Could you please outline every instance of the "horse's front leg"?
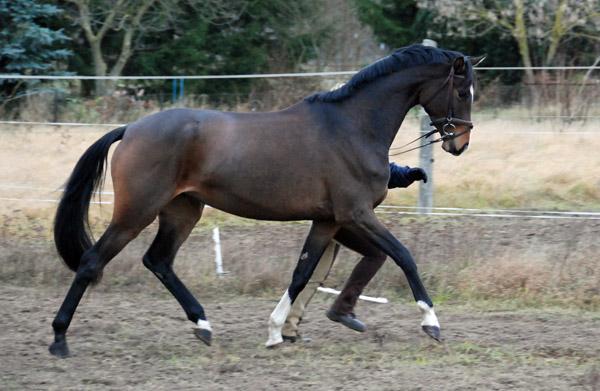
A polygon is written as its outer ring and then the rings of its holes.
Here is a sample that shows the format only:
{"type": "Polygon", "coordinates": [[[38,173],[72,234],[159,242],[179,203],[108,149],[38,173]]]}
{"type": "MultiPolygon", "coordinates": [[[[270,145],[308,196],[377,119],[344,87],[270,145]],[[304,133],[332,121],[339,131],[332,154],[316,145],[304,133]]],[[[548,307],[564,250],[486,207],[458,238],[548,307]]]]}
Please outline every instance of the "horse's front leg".
{"type": "Polygon", "coordinates": [[[432,338],[441,342],[440,333],[440,326],[434,311],[432,302],[421,280],[418,272],[416,263],[409,251],[397,240],[377,218],[371,209],[362,213],[357,214],[360,218],[351,222],[345,226],[352,231],[364,237],[383,251],[395,261],[395,262],[404,272],[418,307],[423,316],[421,324],[423,331],[432,338]]]}
{"type": "Polygon", "coordinates": [[[335,222],[320,222],[314,221],[305,242],[297,265],[294,271],[292,281],[289,287],[272,313],[269,319],[269,338],[265,345],[269,347],[283,342],[281,331],[293,303],[299,294],[304,288],[310,279],[319,261],[330,242],[340,228],[335,222]]]}

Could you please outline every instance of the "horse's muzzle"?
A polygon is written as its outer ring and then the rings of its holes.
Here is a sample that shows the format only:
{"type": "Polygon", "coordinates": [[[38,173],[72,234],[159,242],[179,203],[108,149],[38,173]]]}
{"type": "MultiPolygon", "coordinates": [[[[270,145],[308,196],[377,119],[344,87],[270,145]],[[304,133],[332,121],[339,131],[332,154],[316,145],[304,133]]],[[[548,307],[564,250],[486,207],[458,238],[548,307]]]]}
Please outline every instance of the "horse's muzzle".
{"type": "Polygon", "coordinates": [[[462,121],[470,124],[466,126],[458,126],[458,127],[451,123],[445,125],[440,133],[443,141],[442,148],[447,152],[455,156],[459,156],[468,149],[470,138],[470,133],[472,129],[472,123],[469,121],[462,121]],[[452,132],[448,132],[447,128],[452,127],[452,132]]]}
{"type": "Polygon", "coordinates": [[[460,146],[461,147],[457,147],[456,139],[452,139],[443,142],[442,147],[446,152],[450,153],[455,156],[459,156],[460,155],[468,149],[469,143],[468,141],[460,146]]]}

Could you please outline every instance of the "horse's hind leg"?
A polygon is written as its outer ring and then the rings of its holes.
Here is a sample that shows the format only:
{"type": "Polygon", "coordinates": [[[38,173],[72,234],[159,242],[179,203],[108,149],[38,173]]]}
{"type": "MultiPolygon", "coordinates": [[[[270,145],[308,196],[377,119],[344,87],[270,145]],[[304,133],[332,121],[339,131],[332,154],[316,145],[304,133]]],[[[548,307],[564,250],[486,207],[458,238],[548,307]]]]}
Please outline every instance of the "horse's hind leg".
{"type": "Polygon", "coordinates": [[[186,313],[188,318],[197,325],[195,335],[207,345],[211,345],[211,330],[210,325],[206,318],[203,308],[181,281],[173,270],[173,262],[179,248],[187,238],[201,216],[204,204],[190,195],[182,194],[170,202],[159,214],[159,230],[152,244],[143,258],[144,265],[153,272],[178,301],[186,313]]]}
{"type": "Polygon", "coordinates": [[[356,265],[347,281],[331,307],[333,311],[339,314],[348,314],[353,312],[356,302],[363,290],[384,264],[387,257],[385,253],[366,239],[346,229],[342,228],[336,235],[334,239],[346,247],[364,256],[356,265]]]}
{"type": "Polygon", "coordinates": [[[98,281],[101,277],[103,269],[109,261],[123,249],[127,243],[137,236],[142,229],[153,220],[148,218],[147,224],[131,225],[124,226],[114,222],[112,222],[96,244],[86,251],[82,257],[73,282],[52,324],[55,335],[55,341],[50,345],[49,349],[52,354],[59,356],[67,356],[69,352],[66,340],[66,332],[70,324],[76,309],[84,293],[89,285],[98,281]]]}

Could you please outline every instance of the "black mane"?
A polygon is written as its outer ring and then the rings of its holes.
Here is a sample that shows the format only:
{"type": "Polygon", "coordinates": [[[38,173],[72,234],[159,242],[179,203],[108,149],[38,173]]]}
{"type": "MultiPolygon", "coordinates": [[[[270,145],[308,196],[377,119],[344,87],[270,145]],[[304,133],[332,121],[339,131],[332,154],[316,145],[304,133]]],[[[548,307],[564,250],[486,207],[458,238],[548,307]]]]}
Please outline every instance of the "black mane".
{"type": "MultiPolygon", "coordinates": [[[[400,70],[420,65],[427,64],[445,63],[464,55],[458,52],[439,49],[432,47],[420,45],[413,45],[396,50],[396,51],[390,55],[364,68],[354,75],[348,82],[338,89],[315,94],[304,99],[309,102],[334,102],[342,100],[352,95],[365,84],[370,82],[381,76],[387,75],[400,70]]],[[[471,68],[470,61],[468,63],[469,68],[471,68]]]]}

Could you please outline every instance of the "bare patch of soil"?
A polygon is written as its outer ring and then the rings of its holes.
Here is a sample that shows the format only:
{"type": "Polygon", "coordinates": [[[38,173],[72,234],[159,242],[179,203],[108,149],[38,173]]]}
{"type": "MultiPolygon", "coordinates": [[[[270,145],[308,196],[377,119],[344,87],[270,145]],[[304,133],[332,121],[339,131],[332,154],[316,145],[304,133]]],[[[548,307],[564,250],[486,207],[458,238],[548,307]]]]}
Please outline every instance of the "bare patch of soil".
{"type": "Polygon", "coordinates": [[[420,315],[414,305],[396,303],[384,305],[361,302],[357,311],[370,327],[365,334],[356,333],[328,320],[323,314],[332,299],[324,295],[315,298],[302,325],[303,335],[315,338],[313,343],[286,344],[274,349],[266,349],[263,344],[267,337],[267,319],[277,300],[236,298],[202,300],[213,327],[213,347],[207,347],[193,336],[192,326],[174,299],[141,293],[132,294],[91,291],[83,299],[68,334],[71,356],[65,359],[51,356],[47,350],[52,338],[51,322],[66,292],[57,290],[15,287],[3,285],[0,289],[0,388],[4,390],[139,390],[179,390],[192,389],[215,390],[301,390],[305,389],[338,390],[598,390],[600,386],[600,319],[597,315],[541,311],[483,312],[464,307],[437,306],[445,343],[436,343],[419,330],[420,315]]]}

